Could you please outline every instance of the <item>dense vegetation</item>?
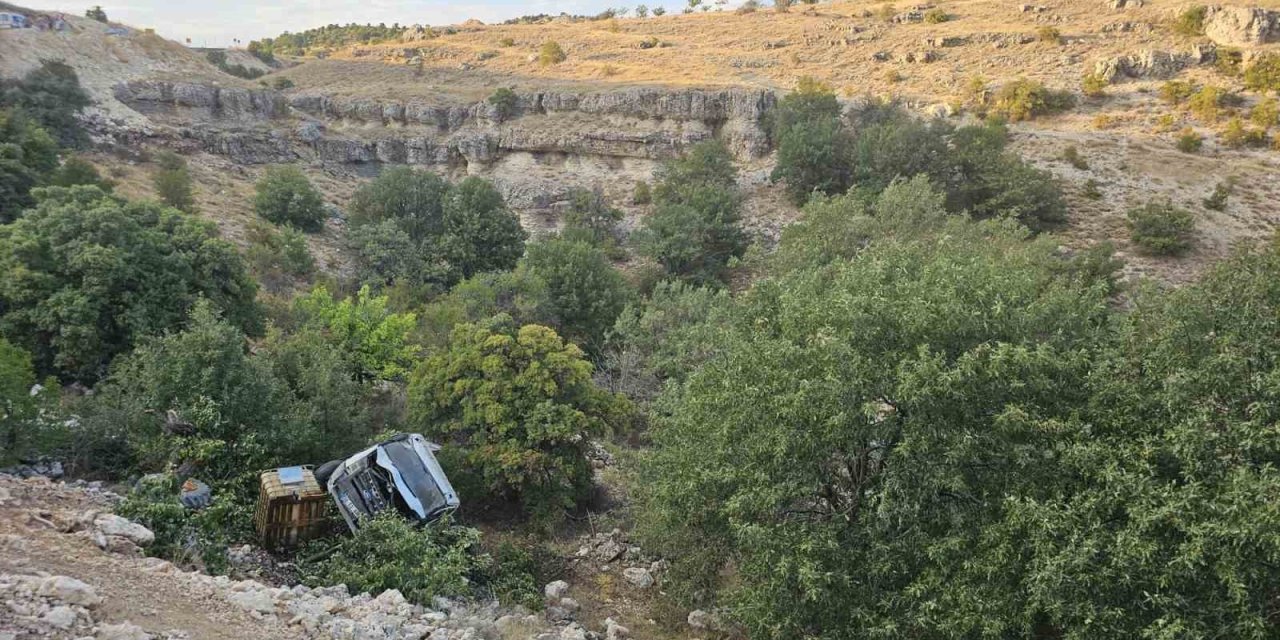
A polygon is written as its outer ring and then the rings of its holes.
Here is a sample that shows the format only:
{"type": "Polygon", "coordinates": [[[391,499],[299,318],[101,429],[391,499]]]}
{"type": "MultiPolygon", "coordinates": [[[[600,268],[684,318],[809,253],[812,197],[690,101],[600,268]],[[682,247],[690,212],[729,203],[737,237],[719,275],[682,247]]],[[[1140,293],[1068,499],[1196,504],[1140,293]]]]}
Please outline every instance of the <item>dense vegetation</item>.
{"type": "Polygon", "coordinates": [[[285,32],[278,36],[250,42],[247,49],[257,57],[268,63],[273,62],[276,54],[292,56],[302,56],[315,49],[334,49],[356,44],[370,44],[399,38],[405,29],[399,25],[371,24],[362,25],[351,23],[346,25],[332,24],[295,33],[285,32]]]}
{"type": "MultiPolygon", "coordinates": [[[[61,74],[55,70],[7,94],[0,126],[0,334],[0,458],[55,455],[78,474],[145,477],[119,510],[156,530],[155,553],[220,572],[227,544],[249,537],[256,469],[340,458],[396,430],[428,433],[466,505],[455,520],[416,529],[395,518],[368,522],[357,535],[323,540],[297,557],[306,580],[373,590],[396,588],[419,603],[438,595],[490,596],[537,606],[546,574],[536,551],[497,545],[475,525],[494,510],[533,533],[588,505],[593,443],[616,438],[644,444],[627,467],[639,539],[670,563],[662,589],[678,607],[715,607],[753,638],[1271,638],[1280,569],[1278,395],[1280,245],[1244,247],[1197,282],[1178,289],[1120,286],[1110,246],[1067,252],[1049,232],[1067,213],[1055,180],[1010,153],[999,121],[961,127],[916,120],[889,103],[845,115],[829,88],[807,80],[781,103],[771,123],[781,181],[804,212],[769,252],[748,253],[734,157],[712,140],[667,163],[633,200],[649,209],[631,238],[618,229],[620,214],[599,192],[572,192],[563,231],[530,241],[494,185],[473,176],[455,184],[428,172],[395,167],[362,186],[351,201],[348,236],[357,267],[352,277],[317,277],[302,229],[323,232],[324,198],[300,172],[272,169],[258,191],[256,224],[246,259],[190,213],[190,174],[178,157],[161,156],[160,203],[121,199],[84,160],[73,161],[48,131],[68,121],[29,111],[61,74]],[[191,512],[172,499],[180,481],[193,475],[215,486],[214,505],[191,512]],[[638,274],[624,274],[612,262],[633,250],[651,262],[638,274]],[[287,275],[263,294],[247,267],[287,275]],[[57,397],[58,382],[93,385],[92,395],[57,397]]],[[[1190,245],[1194,219],[1170,203],[1153,202],[1129,212],[1132,241],[1143,251],[1174,254],[1190,245]]],[[[1023,85],[1005,96],[1015,101],[1037,94],[1023,85]]],[[[1227,207],[1228,186],[1213,203],[1227,207]]]]}

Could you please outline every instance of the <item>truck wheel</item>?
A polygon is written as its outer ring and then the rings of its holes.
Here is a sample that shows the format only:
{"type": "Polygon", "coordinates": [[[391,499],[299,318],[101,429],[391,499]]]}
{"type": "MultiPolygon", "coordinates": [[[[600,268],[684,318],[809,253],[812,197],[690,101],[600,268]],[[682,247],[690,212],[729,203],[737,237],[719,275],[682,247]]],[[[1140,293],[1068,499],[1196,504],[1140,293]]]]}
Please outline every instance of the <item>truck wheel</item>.
{"type": "Polygon", "coordinates": [[[313,474],[321,489],[326,490],[329,479],[342,463],[342,460],[332,460],[321,465],[314,470],[313,474]]]}

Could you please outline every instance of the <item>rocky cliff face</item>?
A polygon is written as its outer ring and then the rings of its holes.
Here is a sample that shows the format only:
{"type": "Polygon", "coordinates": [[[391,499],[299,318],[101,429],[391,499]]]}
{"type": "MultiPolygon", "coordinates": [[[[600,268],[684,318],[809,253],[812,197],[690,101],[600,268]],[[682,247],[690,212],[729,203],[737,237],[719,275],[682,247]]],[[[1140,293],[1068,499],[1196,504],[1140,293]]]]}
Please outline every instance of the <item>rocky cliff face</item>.
{"type": "Polygon", "coordinates": [[[512,152],[549,153],[658,160],[676,155],[692,144],[718,136],[738,155],[754,158],[769,151],[763,119],[777,101],[773,93],[761,90],[715,90],[638,88],[594,93],[542,92],[520,95],[506,111],[486,102],[466,104],[342,98],[313,93],[299,93],[286,98],[276,91],[228,89],[196,84],[142,81],[116,86],[116,99],[160,123],[174,126],[185,138],[201,141],[205,151],[229,155],[245,163],[279,162],[290,156],[336,163],[394,163],[481,168],[512,152]]]}

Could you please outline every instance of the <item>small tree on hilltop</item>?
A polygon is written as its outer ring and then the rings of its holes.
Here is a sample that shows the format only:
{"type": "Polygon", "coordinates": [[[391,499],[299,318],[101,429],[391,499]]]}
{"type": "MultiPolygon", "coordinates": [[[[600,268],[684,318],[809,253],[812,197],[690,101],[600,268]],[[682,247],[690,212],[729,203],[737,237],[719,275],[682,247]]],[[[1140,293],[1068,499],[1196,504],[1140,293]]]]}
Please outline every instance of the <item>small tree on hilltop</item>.
{"type": "Polygon", "coordinates": [[[95,6],[87,10],[85,15],[86,17],[102,23],[108,23],[108,18],[101,6],[95,4],[95,6]]]}
{"type": "Polygon", "coordinates": [[[274,223],[292,225],[304,231],[312,232],[321,230],[325,213],[322,196],[298,168],[291,166],[276,166],[268,169],[256,186],[255,211],[262,217],[274,223]]]}

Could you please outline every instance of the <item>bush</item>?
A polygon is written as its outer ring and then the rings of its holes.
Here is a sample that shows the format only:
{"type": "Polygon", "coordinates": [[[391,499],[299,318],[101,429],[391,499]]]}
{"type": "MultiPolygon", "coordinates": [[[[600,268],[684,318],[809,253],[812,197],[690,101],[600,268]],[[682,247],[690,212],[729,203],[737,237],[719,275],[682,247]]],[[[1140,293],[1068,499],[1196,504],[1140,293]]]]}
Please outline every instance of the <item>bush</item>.
{"type": "Polygon", "coordinates": [[[801,204],[813,193],[839,193],[848,188],[851,178],[848,161],[852,142],[844,129],[839,104],[831,87],[808,76],[801,78],[796,88],[780,102],[773,115],[772,134],[779,147],[777,163],[771,177],[785,182],[790,196],[795,203],[801,204]]]}
{"type": "Polygon", "coordinates": [[[271,85],[275,90],[280,91],[286,90],[294,87],[295,85],[291,79],[282,77],[277,77],[272,80],[271,85]]]}
{"type": "Polygon", "coordinates": [[[107,23],[108,19],[107,15],[100,5],[96,5],[86,11],[85,17],[92,19],[101,23],[107,23]]]}
{"type": "Polygon", "coordinates": [[[590,484],[591,471],[585,456],[590,436],[608,431],[607,419],[615,413],[620,400],[592,386],[591,367],[578,347],[564,343],[552,329],[543,326],[503,327],[500,320],[487,327],[465,323],[454,329],[447,349],[427,359],[413,374],[408,389],[409,420],[414,429],[441,439],[447,456],[454,456],[480,477],[491,494],[516,500],[531,514],[545,520],[583,499],[590,484]]]}
{"type": "Polygon", "coordinates": [[[793,4],[794,0],[774,0],[774,8],[777,13],[788,13],[792,4],[793,4]]]}
{"type": "Polygon", "coordinates": [[[539,62],[541,66],[546,67],[561,63],[567,59],[567,55],[557,41],[546,41],[541,47],[539,55],[539,62]]]}
{"type": "Polygon", "coordinates": [[[1130,209],[1126,215],[1131,239],[1140,250],[1151,255],[1175,255],[1183,253],[1191,247],[1195,225],[1191,212],[1175,207],[1169,202],[1153,202],[1130,209]]]}
{"type": "Polygon", "coordinates": [[[1280,122],[1280,105],[1275,98],[1267,96],[1261,99],[1250,111],[1249,118],[1254,124],[1266,130],[1280,122]]]}
{"type": "Polygon", "coordinates": [[[250,243],[245,253],[246,259],[261,282],[275,282],[289,278],[308,278],[315,273],[315,261],[309,251],[305,237],[300,231],[288,226],[277,229],[261,223],[250,224],[246,235],[250,243]]]}
{"type": "Polygon", "coordinates": [[[1074,106],[1074,99],[1069,93],[1050,90],[1039,83],[1025,79],[1020,79],[1002,85],[993,97],[992,112],[1011,122],[1029,120],[1039,116],[1052,114],[1067,110],[1074,106]]]}
{"type": "Polygon", "coordinates": [[[515,115],[518,105],[518,97],[511,87],[500,87],[493,92],[488,99],[488,103],[495,108],[499,121],[504,121],[515,115]]]}
{"type": "Polygon", "coordinates": [[[326,214],[322,196],[299,169],[287,164],[268,168],[261,179],[256,183],[255,212],[264,219],[280,225],[290,225],[307,232],[321,231],[326,214]]]}
{"type": "Polygon", "coordinates": [[[1203,205],[1207,208],[1214,211],[1225,211],[1228,201],[1234,190],[1235,184],[1235,180],[1230,178],[1216,184],[1210,195],[1203,201],[1203,205]]]}
{"type": "Polygon", "coordinates": [[[760,2],[757,0],[745,0],[735,11],[735,15],[744,15],[754,13],[760,9],[760,2]]]}
{"type": "Polygon", "coordinates": [[[1234,117],[1229,120],[1227,125],[1221,134],[1220,139],[1223,145],[1229,148],[1236,149],[1255,146],[1261,146],[1265,144],[1266,140],[1265,132],[1259,129],[1251,129],[1246,127],[1243,120],[1239,117],[1234,117]]]}
{"type": "Polygon", "coordinates": [[[1187,100],[1199,90],[1195,85],[1189,82],[1171,80],[1166,82],[1161,86],[1160,93],[1161,98],[1166,102],[1173,105],[1181,104],[1187,100]]]}
{"type": "Polygon", "coordinates": [[[924,22],[928,24],[940,24],[949,21],[951,17],[946,11],[940,8],[934,8],[925,12],[924,17],[924,22]]]}
{"type": "Polygon", "coordinates": [[[67,187],[79,185],[95,186],[108,193],[114,189],[115,182],[102,176],[91,162],[77,156],[73,156],[66,159],[59,168],[49,175],[47,182],[48,186],[67,187]]]}
{"type": "Polygon", "coordinates": [[[90,383],[98,379],[114,356],[129,351],[146,336],[180,328],[197,299],[205,298],[235,326],[255,335],[261,330],[261,312],[255,301],[257,285],[245,272],[243,262],[233,246],[217,237],[216,226],[154,203],[127,203],[94,187],[38,189],[39,205],[13,224],[0,228],[0,271],[16,276],[0,280],[0,332],[33,354],[39,372],[90,383]]]}
{"type": "Polygon", "coordinates": [[[480,272],[512,269],[524,252],[524,243],[527,236],[517,215],[508,209],[501,195],[490,182],[474,176],[466,178],[448,191],[443,204],[443,225],[441,241],[442,254],[451,269],[462,277],[469,277],[480,272]]]}
{"type": "Polygon", "coordinates": [[[652,195],[651,188],[648,182],[643,180],[637,180],[634,187],[632,199],[632,204],[637,205],[646,205],[652,203],[652,195]]]}
{"type": "Polygon", "coordinates": [[[1173,25],[1173,29],[1177,34],[1190,37],[1204,36],[1204,24],[1208,9],[1204,6],[1194,6],[1184,10],[1176,17],[1173,25]]]}
{"type": "Polygon", "coordinates": [[[652,14],[656,17],[660,17],[664,15],[666,11],[664,7],[659,6],[652,9],[652,14]]]}
{"type": "Polygon", "coordinates": [[[588,354],[595,355],[603,348],[606,337],[621,312],[633,296],[630,286],[621,273],[610,264],[602,251],[588,243],[566,239],[550,239],[528,245],[528,252],[520,266],[546,283],[550,302],[559,320],[562,336],[582,346],[588,354]]]}
{"type": "Polygon", "coordinates": [[[116,513],[145,526],[155,534],[155,540],[147,549],[148,554],[170,560],[181,568],[204,570],[213,575],[224,574],[230,567],[226,552],[229,544],[250,540],[252,535],[250,507],[236,502],[238,497],[222,493],[216,494],[210,507],[199,510],[188,509],[177,500],[181,483],[173,474],[155,474],[143,477],[116,509],[116,513]]]}
{"type": "Polygon", "coordinates": [[[1178,150],[1185,153],[1193,153],[1197,152],[1202,148],[1203,142],[1203,137],[1188,126],[1182,130],[1177,137],[1175,145],[1178,150]]]}
{"type": "Polygon", "coordinates": [[[564,216],[562,237],[585,241],[604,251],[606,256],[615,259],[623,257],[623,253],[619,247],[617,226],[624,214],[619,210],[610,206],[600,192],[580,188],[572,190],[568,195],[570,206],[564,216]]]}
{"type": "Polygon", "coordinates": [[[1237,48],[1220,47],[1215,52],[1214,68],[1220,73],[1231,78],[1237,78],[1242,75],[1243,65],[1243,52],[1237,48]]]}
{"type": "Polygon", "coordinates": [[[1095,98],[1105,97],[1106,93],[1106,89],[1109,84],[1105,78],[1097,73],[1087,73],[1082,80],[1082,92],[1086,97],[1095,98]]]}
{"type": "Polygon", "coordinates": [[[1058,45],[1063,44],[1063,38],[1059,29],[1051,26],[1042,26],[1037,31],[1037,37],[1039,41],[1058,45]]]}
{"type": "Polygon", "coordinates": [[[1216,122],[1221,115],[1222,109],[1228,100],[1226,91],[1220,87],[1212,86],[1204,86],[1189,98],[1187,104],[1189,110],[1204,122],[1216,122]]]}
{"type": "Polygon", "coordinates": [[[1078,148],[1073,145],[1070,145],[1064,149],[1062,159],[1075,168],[1081,170],[1087,170],[1089,167],[1088,163],[1080,154],[1078,148]]]}
{"type": "Polygon", "coordinates": [[[513,38],[508,37],[504,37],[499,40],[499,46],[506,48],[515,46],[515,42],[513,38]]]}
{"type": "Polygon", "coordinates": [[[197,213],[193,192],[193,182],[186,161],[181,157],[171,152],[166,151],[158,155],[155,159],[160,169],[153,175],[153,185],[160,201],[169,206],[187,213],[197,213]]]}
{"type": "Polygon", "coordinates": [[[417,320],[413,313],[394,313],[390,310],[387,296],[374,296],[368,287],[364,287],[352,298],[335,297],[321,284],[309,293],[294,300],[294,315],[299,327],[316,331],[323,335],[328,342],[340,348],[348,364],[347,369],[352,379],[362,383],[372,381],[394,381],[403,379],[417,360],[419,349],[408,340],[417,320]]]}
{"type": "Polygon", "coordinates": [[[50,422],[56,422],[49,416],[56,405],[57,391],[56,381],[47,380],[41,389],[36,387],[37,381],[30,354],[16,347],[0,336],[0,465],[7,465],[29,457],[48,453],[56,443],[50,442],[46,435],[50,422]]]}
{"type": "Polygon", "coordinates": [[[376,594],[396,588],[411,603],[430,606],[436,597],[452,598],[478,595],[476,589],[491,561],[480,549],[480,531],[459,525],[447,519],[422,527],[416,527],[397,515],[383,515],[367,520],[353,536],[312,543],[298,555],[307,559],[299,566],[305,582],[312,586],[344,584],[352,591],[376,594]]]}
{"type": "Polygon", "coordinates": [[[1246,87],[1259,92],[1280,91],[1280,55],[1269,53],[1258,56],[1244,72],[1244,82],[1246,87]]]}

